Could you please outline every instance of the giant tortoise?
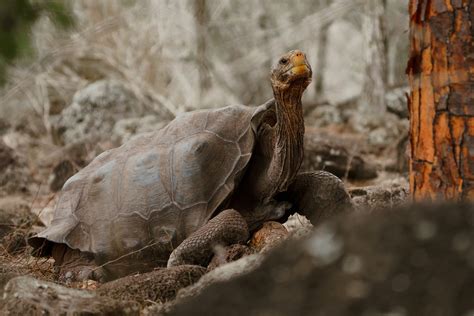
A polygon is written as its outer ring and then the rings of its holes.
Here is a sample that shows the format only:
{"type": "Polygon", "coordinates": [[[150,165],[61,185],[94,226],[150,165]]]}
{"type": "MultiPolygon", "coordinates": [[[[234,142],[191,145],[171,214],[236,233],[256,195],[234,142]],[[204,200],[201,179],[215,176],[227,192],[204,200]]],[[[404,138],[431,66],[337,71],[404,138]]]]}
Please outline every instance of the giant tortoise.
{"type": "Polygon", "coordinates": [[[284,221],[296,210],[315,223],[321,218],[350,206],[350,200],[341,181],[327,172],[298,173],[303,157],[304,124],[301,97],[311,80],[312,71],[304,53],[294,49],[281,57],[270,72],[274,98],[257,107],[237,105],[208,110],[201,110],[182,114],[158,131],[140,136],[119,147],[102,153],[65,183],[54,213],[51,225],[29,240],[38,256],[52,255],[61,275],[68,278],[109,280],[136,272],[144,272],[158,266],[188,264],[206,265],[212,257],[214,245],[244,242],[249,238],[249,233],[268,220],[284,221]]]}

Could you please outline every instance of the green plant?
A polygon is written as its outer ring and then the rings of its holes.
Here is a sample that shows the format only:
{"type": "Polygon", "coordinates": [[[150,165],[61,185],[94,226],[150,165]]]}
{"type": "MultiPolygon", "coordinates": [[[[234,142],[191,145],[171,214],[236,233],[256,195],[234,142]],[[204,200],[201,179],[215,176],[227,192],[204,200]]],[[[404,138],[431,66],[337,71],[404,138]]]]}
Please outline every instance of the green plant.
{"type": "Polygon", "coordinates": [[[16,58],[31,54],[30,37],[30,29],[36,20],[42,15],[47,15],[56,23],[64,27],[72,26],[73,20],[64,1],[58,0],[39,0],[35,1],[23,0],[15,0],[13,1],[4,1],[0,2],[0,84],[4,83],[5,79],[5,69],[8,63],[12,62],[16,58]]]}

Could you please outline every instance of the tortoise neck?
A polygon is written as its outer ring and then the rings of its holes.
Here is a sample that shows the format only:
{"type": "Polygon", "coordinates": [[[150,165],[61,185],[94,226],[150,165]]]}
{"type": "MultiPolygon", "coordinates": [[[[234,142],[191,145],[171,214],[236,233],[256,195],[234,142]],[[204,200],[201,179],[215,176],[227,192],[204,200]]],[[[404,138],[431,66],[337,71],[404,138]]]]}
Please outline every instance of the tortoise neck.
{"type": "Polygon", "coordinates": [[[290,184],[300,168],[303,158],[304,124],[301,98],[306,86],[301,85],[290,86],[286,89],[280,89],[274,88],[274,93],[276,110],[277,122],[276,126],[277,130],[275,142],[275,150],[280,167],[280,178],[281,182],[279,190],[281,191],[286,190],[287,186],[290,184]]]}

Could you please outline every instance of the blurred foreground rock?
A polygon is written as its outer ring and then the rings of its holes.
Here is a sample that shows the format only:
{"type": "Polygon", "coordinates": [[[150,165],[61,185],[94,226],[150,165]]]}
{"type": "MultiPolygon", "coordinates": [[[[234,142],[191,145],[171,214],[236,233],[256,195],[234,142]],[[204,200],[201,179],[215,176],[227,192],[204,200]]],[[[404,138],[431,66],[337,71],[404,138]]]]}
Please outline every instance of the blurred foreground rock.
{"type": "Polygon", "coordinates": [[[0,312],[5,315],[139,315],[139,304],[130,301],[126,302],[114,300],[107,297],[102,297],[91,291],[72,289],[50,282],[38,280],[31,277],[23,276],[11,279],[5,287],[3,299],[1,306],[0,312]]]}
{"type": "Polygon", "coordinates": [[[206,270],[204,267],[189,265],[183,265],[170,268],[159,268],[151,272],[142,274],[128,276],[111,282],[106,283],[99,288],[98,292],[100,296],[109,297],[122,301],[135,301],[141,304],[162,303],[174,299],[178,290],[195,283],[205,274],[206,270]]]}
{"type": "MultiPolygon", "coordinates": [[[[243,257],[236,261],[225,264],[214,269],[203,276],[198,282],[179,291],[175,300],[160,306],[152,306],[147,309],[147,315],[161,315],[172,310],[188,299],[193,297],[197,297],[201,293],[214,284],[231,280],[254,270],[261,264],[263,257],[261,254],[254,254],[243,257]]],[[[207,315],[214,314],[212,306],[209,306],[207,315]]]]}
{"type": "Polygon", "coordinates": [[[339,218],[321,225],[309,236],[300,240],[290,240],[268,256],[258,268],[231,280],[212,284],[197,295],[184,300],[167,311],[160,311],[168,315],[320,315],[418,315],[422,316],[461,315],[471,315],[474,310],[472,295],[474,291],[474,206],[427,205],[395,210],[390,212],[377,212],[365,216],[355,215],[339,218]]]}

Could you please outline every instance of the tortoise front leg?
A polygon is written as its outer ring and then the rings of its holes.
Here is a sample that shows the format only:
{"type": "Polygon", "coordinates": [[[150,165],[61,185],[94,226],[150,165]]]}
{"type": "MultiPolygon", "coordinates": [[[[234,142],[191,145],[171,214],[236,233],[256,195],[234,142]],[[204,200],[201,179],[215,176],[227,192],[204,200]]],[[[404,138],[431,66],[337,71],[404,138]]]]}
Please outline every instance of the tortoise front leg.
{"type": "Polygon", "coordinates": [[[304,216],[314,225],[324,219],[348,210],[352,210],[353,206],[349,195],[345,189],[343,182],[339,178],[328,172],[324,171],[315,171],[313,172],[306,172],[298,174],[286,193],[285,196],[293,205],[292,211],[294,214],[295,211],[304,216]]]}
{"type": "Polygon", "coordinates": [[[207,266],[214,253],[214,246],[219,245],[227,246],[232,244],[243,243],[247,241],[249,237],[249,230],[246,222],[240,213],[232,209],[228,209],[220,213],[203,226],[188,237],[171,253],[167,265],[169,267],[187,264],[196,265],[207,266]]]}

